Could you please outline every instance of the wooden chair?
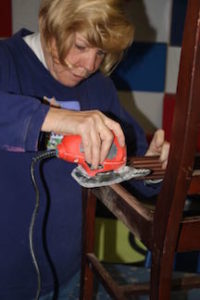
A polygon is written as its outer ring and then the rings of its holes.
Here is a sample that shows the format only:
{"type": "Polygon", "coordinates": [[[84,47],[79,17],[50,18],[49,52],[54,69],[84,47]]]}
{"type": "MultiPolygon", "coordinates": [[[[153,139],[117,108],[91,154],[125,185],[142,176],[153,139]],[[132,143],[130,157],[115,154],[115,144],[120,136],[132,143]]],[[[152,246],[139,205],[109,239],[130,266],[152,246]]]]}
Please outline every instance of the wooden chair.
{"type": "Polygon", "coordinates": [[[121,300],[130,299],[131,294],[135,295],[145,293],[150,293],[150,299],[170,300],[171,288],[177,288],[186,289],[200,287],[200,278],[195,276],[184,279],[173,280],[173,264],[175,252],[180,252],[200,250],[200,215],[185,217],[183,211],[188,192],[195,180],[195,193],[199,193],[200,188],[199,173],[193,170],[196,152],[196,143],[200,118],[200,0],[189,0],[186,17],[183,40],[175,108],[172,128],[171,143],[168,166],[165,172],[161,190],[159,194],[154,208],[146,206],[119,184],[106,187],[83,190],[83,254],[82,261],[81,294],[80,299],[88,300],[92,299],[93,277],[94,271],[112,298],[121,300]],[[152,253],[151,278],[150,283],[118,286],[95,256],[94,251],[94,228],[96,199],[102,202],[117,218],[121,220],[136,237],[140,239],[143,243],[152,253]]]}

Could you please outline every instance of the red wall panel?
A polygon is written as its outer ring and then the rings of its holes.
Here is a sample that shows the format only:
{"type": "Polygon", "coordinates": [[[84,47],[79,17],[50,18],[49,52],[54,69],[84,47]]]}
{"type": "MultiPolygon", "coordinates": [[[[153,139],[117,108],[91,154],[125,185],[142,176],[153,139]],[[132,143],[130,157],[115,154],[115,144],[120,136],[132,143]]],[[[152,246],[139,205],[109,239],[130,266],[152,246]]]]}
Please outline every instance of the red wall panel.
{"type": "Polygon", "coordinates": [[[12,15],[11,4],[11,0],[1,0],[0,3],[0,37],[7,37],[11,35],[12,33],[12,15]]]}
{"type": "MultiPolygon", "coordinates": [[[[166,140],[170,141],[171,131],[174,110],[176,94],[165,94],[164,98],[163,109],[163,128],[165,131],[165,136],[166,140]]],[[[200,123],[198,129],[199,132],[197,142],[197,151],[200,152],[200,123]]]]}

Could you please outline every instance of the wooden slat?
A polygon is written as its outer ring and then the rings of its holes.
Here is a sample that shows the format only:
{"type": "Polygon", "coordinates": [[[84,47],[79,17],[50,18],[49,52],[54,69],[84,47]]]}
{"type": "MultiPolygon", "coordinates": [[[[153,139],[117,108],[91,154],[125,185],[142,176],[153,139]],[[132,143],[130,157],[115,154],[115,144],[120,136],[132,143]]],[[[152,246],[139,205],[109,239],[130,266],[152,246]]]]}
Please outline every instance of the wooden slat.
{"type": "Polygon", "coordinates": [[[121,289],[115,282],[112,278],[111,276],[105,269],[94,254],[92,253],[88,253],[87,256],[87,258],[89,262],[90,267],[92,267],[98,277],[99,277],[105,288],[114,299],[119,300],[127,300],[129,299],[125,297],[122,290],[121,289]]]}
{"type": "Polygon", "coordinates": [[[185,218],[180,228],[180,234],[178,243],[177,247],[177,251],[180,252],[192,251],[199,250],[200,248],[200,216],[195,216],[197,217],[191,217],[185,218]]]}
{"type": "Polygon", "coordinates": [[[92,189],[93,192],[100,201],[119,219],[128,227],[131,232],[132,232],[139,238],[143,241],[145,241],[145,245],[147,245],[151,250],[152,232],[152,222],[154,213],[152,209],[144,206],[142,203],[129,193],[119,184],[115,184],[110,187],[104,187],[92,189]]]}

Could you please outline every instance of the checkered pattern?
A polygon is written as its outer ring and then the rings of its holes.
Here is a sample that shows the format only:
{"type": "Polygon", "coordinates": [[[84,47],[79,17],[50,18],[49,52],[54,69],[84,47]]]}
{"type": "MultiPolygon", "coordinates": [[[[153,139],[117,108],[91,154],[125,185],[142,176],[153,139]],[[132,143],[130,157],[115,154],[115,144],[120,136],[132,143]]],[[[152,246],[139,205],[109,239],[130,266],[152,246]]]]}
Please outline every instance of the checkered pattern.
{"type": "Polygon", "coordinates": [[[179,66],[182,38],[183,29],[187,4],[187,0],[147,0],[141,1],[129,0],[127,3],[127,8],[135,24],[136,28],[135,42],[128,53],[125,60],[123,61],[113,75],[115,83],[119,90],[119,94],[122,101],[128,109],[140,122],[143,126],[146,132],[149,133],[164,125],[169,131],[171,123],[163,123],[163,104],[166,100],[170,100],[176,92],[177,80],[179,66]]]}
{"type": "MultiPolygon", "coordinates": [[[[120,98],[123,104],[138,120],[144,128],[147,133],[154,131],[155,128],[162,127],[163,123],[163,102],[164,98],[171,99],[171,94],[176,93],[177,77],[179,64],[182,36],[187,0],[124,0],[128,11],[136,27],[135,42],[126,55],[126,57],[116,70],[112,76],[118,89],[120,98]]],[[[8,0],[0,2],[0,37],[5,37],[10,35],[22,27],[26,27],[33,31],[37,30],[37,17],[40,0],[8,0]]]]}

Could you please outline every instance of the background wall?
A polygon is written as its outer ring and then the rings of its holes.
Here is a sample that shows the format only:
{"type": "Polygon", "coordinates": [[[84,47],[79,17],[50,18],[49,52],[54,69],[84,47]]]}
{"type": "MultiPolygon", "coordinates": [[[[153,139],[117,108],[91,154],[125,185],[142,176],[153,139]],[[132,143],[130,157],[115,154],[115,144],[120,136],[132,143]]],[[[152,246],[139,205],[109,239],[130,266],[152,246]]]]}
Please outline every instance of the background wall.
{"type": "MultiPolygon", "coordinates": [[[[140,122],[147,133],[154,131],[154,129],[162,126],[162,121],[163,99],[176,92],[177,76],[179,64],[181,42],[183,25],[187,0],[124,0],[126,4],[127,10],[136,27],[135,42],[127,54],[124,60],[116,70],[112,76],[118,89],[120,98],[123,104],[140,122]]],[[[25,27],[33,31],[37,30],[37,17],[40,0],[8,0],[0,2],[0,37],[7,37],[22,27],[25,27]]]]}
{"type": "Polygon", "coordinates": [[[163,101],[167,99],[169,95],[176,93],[177,78],[179,65],[182,36],[187,0],[126,0],[127,9],[129,12],[136,28],[135,42],[131,48],[125,60],[121,64],[114,74],[113,78],[119,90],[119,94],[121,99],[130,112],[138,119],[145,129],[146,132],[152,132],[155,128],[162,127],[162,123],[163,101]]]}

